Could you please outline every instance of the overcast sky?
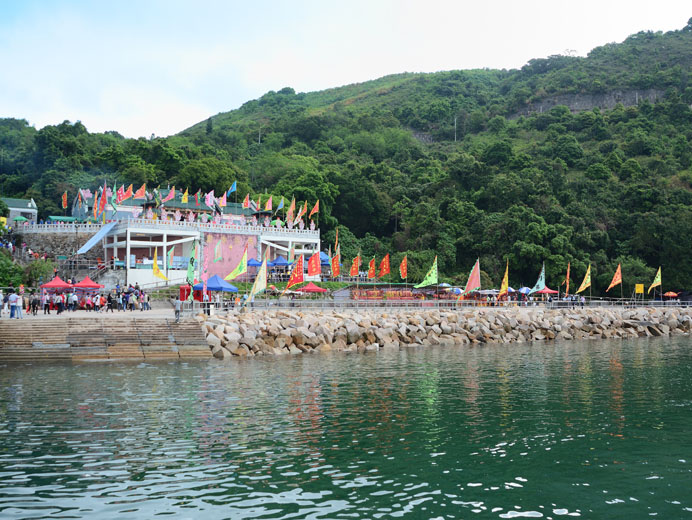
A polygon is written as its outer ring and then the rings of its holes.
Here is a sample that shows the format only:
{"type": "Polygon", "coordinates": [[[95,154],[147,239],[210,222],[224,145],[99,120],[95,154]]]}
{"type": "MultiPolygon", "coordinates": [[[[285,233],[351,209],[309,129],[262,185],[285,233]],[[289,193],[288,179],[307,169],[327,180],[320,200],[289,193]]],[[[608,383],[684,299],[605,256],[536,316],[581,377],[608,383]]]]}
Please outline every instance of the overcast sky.
{"type": "Polygon", "coordinates": [[[572,51],[582,56],[595,46],[621,40],[641,30],[665,31],[683,28],[692,15],[690,0],[627,1],[611,0],[568,2],[560,0],[461,0],[437,1],[433,0],[267,1],[109,1],[0,0],[0,117],[24,118],[37,127],[80,119],[91,132],[115,130],[128,137],[174,134],[214,114],[234,109],[268,91],[289,86],[302,93],[373,79],[392,73],[478,68],[518,68],[533,58],[572,51]]]}

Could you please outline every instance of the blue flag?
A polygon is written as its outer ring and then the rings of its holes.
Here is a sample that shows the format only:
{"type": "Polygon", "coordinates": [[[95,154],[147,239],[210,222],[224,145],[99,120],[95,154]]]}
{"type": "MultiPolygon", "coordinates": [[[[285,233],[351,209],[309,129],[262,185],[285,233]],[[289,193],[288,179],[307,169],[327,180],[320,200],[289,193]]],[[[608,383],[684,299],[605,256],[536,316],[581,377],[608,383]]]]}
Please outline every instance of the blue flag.
{"type": "Polygon", "coordinates": [[[227,193],[228,196],[231,196],[229,195],[237,190],[237,181],[234,181],[232,185],[229,189],[227,193]]]}
{"type": "Polygon", "coordinates": [[[276,212],[284,207],[284,201],[283,196],[278,206],[276,212]]]}

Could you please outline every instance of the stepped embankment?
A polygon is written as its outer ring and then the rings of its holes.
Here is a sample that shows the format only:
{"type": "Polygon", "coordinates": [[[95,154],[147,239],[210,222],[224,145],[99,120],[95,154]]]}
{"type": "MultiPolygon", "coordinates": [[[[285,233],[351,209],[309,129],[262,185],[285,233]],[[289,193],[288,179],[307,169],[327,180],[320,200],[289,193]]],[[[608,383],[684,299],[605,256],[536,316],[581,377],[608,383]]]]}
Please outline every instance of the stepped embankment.
{"type": "Polygon", "coordinates": [[[349,310],[263,310],[243,309],[219,316],[196,315],[214,357],[221,359],[269,355],[285,355],[332,351],[349,352],[370,352],[437,345],[464,345],[563,340],[628,338],[689,334],[692,327],[692,308],[664,307],[621,308],[613,307],[551,309],[540,307],[491,307],[448,311],[416,309],[396,310],[387,309],[349,310]]]}

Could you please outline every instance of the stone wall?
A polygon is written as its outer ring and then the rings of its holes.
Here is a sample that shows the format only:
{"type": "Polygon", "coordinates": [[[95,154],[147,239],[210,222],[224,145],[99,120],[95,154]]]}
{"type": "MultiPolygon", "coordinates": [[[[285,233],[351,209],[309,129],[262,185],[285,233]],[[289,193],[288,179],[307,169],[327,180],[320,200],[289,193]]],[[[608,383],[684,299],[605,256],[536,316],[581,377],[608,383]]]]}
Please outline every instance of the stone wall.
{"type": "MultiPolygon", "coordinates": [[[[42,254],[46,253],[48,257],[69,256],[74,253],[92,237],[95,233],[79,233],[64,231],[66,232],[46,233],[27,233],[21,234],[21,242],[27,243],[27,247],[42,254]]],[[[82,257],[84,258],[94,260],[98,258],[104,259],[104,250],[100,242],[82,257]]]]}
{"type": "Polygon", "coordinates": [[[365,352],[444,344],[453,345],[606,338],[631,338],[680,334],[689,334],[692,324],[692,308],[636,308],[555,309],[512,307],[508,308],[488,308],[447,311],[408,310],[399,312],[390,310],[348,311],[300,311],[282,310],[260,311],[243,309],[218,317],[196,316],[215,357],[222,359],[237,356],[280,355],[328,351],[365,352]]]}

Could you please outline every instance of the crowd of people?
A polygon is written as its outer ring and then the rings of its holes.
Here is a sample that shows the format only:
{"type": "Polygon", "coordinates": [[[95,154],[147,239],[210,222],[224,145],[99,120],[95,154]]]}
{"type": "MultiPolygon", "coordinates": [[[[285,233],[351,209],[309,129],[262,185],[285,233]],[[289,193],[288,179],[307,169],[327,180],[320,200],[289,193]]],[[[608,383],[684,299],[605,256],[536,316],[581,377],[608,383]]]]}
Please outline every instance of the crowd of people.
{"type": "Polygon", "coordinates": [[[24,314],[36,316],[42,309],[44,315],[49,315],[53,310],[59,315],[65,312],[73,312],[80,310],[105,313],[109,312],[142,311],[151,310],[150,295],[136,285],[123,289],[118,285],[113,291],[106,293],[92,293],[69,290],[53,293],[32,291],[25,294],[22,287],[18,291],[11,287],[4,292],[0,288],[0,318],[7,314],[10,319],[22,319],[24,314]]]}

